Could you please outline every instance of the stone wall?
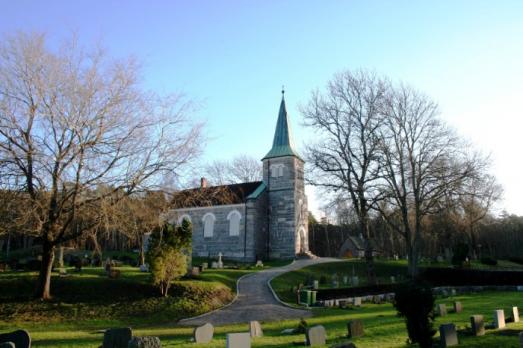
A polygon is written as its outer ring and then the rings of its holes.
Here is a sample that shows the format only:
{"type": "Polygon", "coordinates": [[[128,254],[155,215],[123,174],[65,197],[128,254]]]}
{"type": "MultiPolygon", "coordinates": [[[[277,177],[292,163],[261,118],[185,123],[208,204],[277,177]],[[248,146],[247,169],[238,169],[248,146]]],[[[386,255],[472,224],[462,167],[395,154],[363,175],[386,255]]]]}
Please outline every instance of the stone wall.
{"type": "Polygon", "coordinates": [[[177,209],[170,212],[168,220],[171,222],[177,222],[179,218],[185,215],[189,216],[193,226],[192,244],[193,256],[206,257],[210,256],[215,257],[221,252],[225,258],[230,259],[244,260],[246,258],[250,260],[255,258],[253,246],[245,243],[253,244],[255,242],[249,240],[249,233],[245,233],[246,222],[249,218],[246,219],[246,204],[235,204],[233,205],[228,205],[208,207],[188,208],[177,209]],[[226,216],[233,210],[237,210],[241,215],[239,234],[238,236],[229,236],[229,221],[226,216]],[[202,219],[206,213],[210,213],[214,214],[216,218],[212,237],[204,237],[204,224],[202,219]],[[244,251],[250,250],[247,254],[244,251]]]}
{"type": "Polygon", "coordinates": [[[247,246],[248,254],[251,253],[257,258],[266,260],[268,256],[267,252],[268,246],[267,240],[268,230],[267,212],[268,202],[267,189],[255,199],[249,199],[247,202],[247,220],[248,242],[247,246]]]}

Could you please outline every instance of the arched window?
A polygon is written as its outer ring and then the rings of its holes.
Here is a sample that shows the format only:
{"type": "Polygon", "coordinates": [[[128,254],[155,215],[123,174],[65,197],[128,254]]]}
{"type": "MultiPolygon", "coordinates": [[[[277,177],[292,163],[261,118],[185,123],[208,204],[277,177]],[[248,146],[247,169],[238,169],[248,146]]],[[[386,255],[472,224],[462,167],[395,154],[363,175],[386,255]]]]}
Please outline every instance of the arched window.
{"type": "Polygon", "coordinates": [[[187,214],[185,214],[181,215],[178,219],[177,223],[179,224],[177,225],[181,225],[183,221],[183,220],[187,220],[192,223],[191,217],[187,214]]]}
{"type": "Polygon", "coordinates": [[[272,165],[271,166],[271,176],[274,177],[279,177],[283,176],[283,172],[284,166],[283,164],[274,164],[272,165]]]}
{"type": "Polygon", "coordinates": [[[240,225],[241,215],[237,210],[233,210],[228,214],[227,218],[229,221],[229,235],[232,236],[239,236],[240,225]]]}
{"type": "Polygon", "coordinates": [[[212,237],[213,235],[213,233],[214,223],[216,219],[213,213],[207,213],[203,216],[202,220],[204,224],[204,237],[212,237]]]}

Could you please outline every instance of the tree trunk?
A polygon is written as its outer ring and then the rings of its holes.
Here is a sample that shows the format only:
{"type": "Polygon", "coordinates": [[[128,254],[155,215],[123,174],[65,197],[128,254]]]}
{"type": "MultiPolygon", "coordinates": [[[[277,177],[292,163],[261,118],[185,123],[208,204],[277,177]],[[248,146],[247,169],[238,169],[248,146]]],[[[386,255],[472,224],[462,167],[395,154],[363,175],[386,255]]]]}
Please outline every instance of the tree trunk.
{"type": "Polygon", "coordinates": [[[58,260],[58,264],[61,271],[64,269],[64,262],[63,258],[64,254],[64,248],[61,244],[59,247],[58,260]]]}
{"type": "Polygon", "coordinates": [[[51,299],[50,285],[51,281],[51,275],[54,258],[54,246],[50,242],[46,240],[42,246],[42,259],[41,268],[39,273],[38,282],[36,290],[35,297],[39,298],[43,300],[47,300],[51,299]]]}
{"type": "Polygon", "coordinates": [[[139,266],[143,266],[145,263],[145,245],[144,240],[145,236],[143,235],[142,234],[139,238],[139,246],[140,250],[139,255],[139,266]]]}
{"type": "MultiPolygon", "coordinates": [[[[370,237],[368,221],[362,220],[360,226],[362,230],[362,234],[364,238],[365,249],[364,254],[366,263],[367,273],[367,282],[371,285],[376,285],[376,277],[374,264],[373,251],[373,246],[370,240],[370,237]]],[[[364,216],[362,219],[366,219],[364,216]]]]}
{"type": "Polygon", "coordinates": [[[418,254],[417,247],[413,245],[409,246],[408,247],[408,272],[410,276],[410,277],[414,279],[418,277],[419,273],[418,258],[418,254]]]}

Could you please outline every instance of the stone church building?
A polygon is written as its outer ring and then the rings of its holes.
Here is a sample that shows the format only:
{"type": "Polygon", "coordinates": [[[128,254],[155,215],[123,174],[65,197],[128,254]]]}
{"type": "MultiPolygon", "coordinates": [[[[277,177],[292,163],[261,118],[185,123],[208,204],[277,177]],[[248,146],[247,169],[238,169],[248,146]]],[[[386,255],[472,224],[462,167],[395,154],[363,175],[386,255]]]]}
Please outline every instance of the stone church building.
{"type": "Polygon", "coordinates": [[[179,192],[173,198],[174,207],[168,214],[170,222],[180,223],[184,219],[190,220],[193,226],[192,251],[194,256],[205,257],[214,257],[221,253],[225,258],[246,261],[254,261],[258,259],[293,259],[297,254],[308,253],[308,215],[307,198],[304,191],[304,161],[295,150],[283,92],[272,147],[262,160],[263,166],[263,181],[208,187],[205,179],[201,178],[201,187],[179,192]]]}

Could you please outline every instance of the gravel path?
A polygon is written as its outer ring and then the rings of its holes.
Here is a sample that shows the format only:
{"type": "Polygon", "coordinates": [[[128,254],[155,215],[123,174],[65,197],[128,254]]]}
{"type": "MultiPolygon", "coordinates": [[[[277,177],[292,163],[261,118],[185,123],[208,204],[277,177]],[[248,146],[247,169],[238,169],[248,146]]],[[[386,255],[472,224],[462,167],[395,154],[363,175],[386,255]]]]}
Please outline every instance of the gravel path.
{"type": "Polygon", "coordinates": [[[308,259],[298,260],[288,265],[281,267],[273,268],[247,275],[239,280],[238,287],[238,297],[229,305],[219,310],[202,315],[197,317],[180,320],[177,324],[185,326],[196,326],[208,323],[214,324],[214,326],[237,323],[247,323],[252,320],[263,321],[271,321],[298,318],[304,318],[312,316],[312,311],[303,309],[296,309],[285,306],[277,300],[268,286],[268,281],[274,277],[283,273],[305,267],[314,264],[339,261],[337,259],[329,258],[319,258],[317,259],[308,259]]]}

